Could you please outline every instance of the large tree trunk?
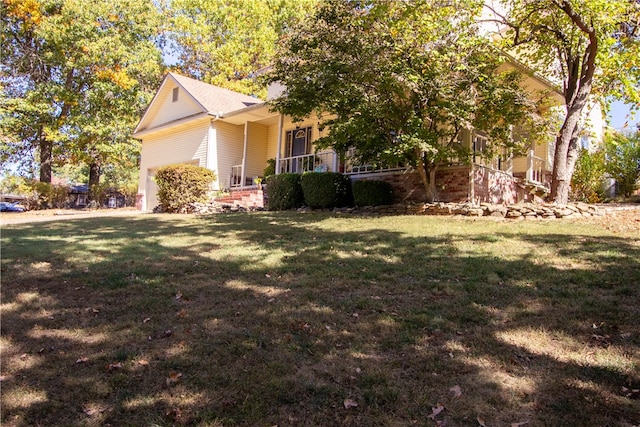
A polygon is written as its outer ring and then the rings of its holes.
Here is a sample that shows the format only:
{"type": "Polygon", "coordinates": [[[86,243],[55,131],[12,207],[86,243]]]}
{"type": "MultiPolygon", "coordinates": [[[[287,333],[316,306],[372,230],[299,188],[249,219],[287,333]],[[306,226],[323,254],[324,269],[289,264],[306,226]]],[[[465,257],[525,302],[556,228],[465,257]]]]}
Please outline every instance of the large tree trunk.
{"type": "Polygon", "coordinates": [[[429,163],[426,159],[423,152],[416,148],[416,153],[418,160],[417,164],[418,164],[417,170],[424,187],[425,191],[425,198],[426,202],[433,202],[436,197],[435,174],[436,175],[437,166],[429,166],[429,163]]]}
{"type": "Polygon", "coordinates": [[[99,201],[99,188],[100,180],[101,168],[99,163],[94,161],[89,166],[89,190],[88,201],[99,201]]]}
{"type": "Polygon", "coordinates": [[[579,120],[591,92],[595,70],[595,64],[598,47],[598,42],[595,30],[587,24],[579,14],[575,13],[571,3],[566,1],[556,4],[589,39],[583,55],[577,55],[571,51],[571,46],[565,46],[565,51],[559,50],[559,60],[565,63],[567,73],[564,84],[564,92],[567,114],[556,141],[552,180],[550,197],[555,203],[563,205],[568,204],[571,180],[580,147],[578,143],[579,133],[579,120]]]}
{"type": "Polygon", "coordinates": [[[39,178],[40,182],[51,183],[52,179],[52,163],[53,143],[44,137],[40,135],[39,144],[39,166],[40,164],[39,178]]]}

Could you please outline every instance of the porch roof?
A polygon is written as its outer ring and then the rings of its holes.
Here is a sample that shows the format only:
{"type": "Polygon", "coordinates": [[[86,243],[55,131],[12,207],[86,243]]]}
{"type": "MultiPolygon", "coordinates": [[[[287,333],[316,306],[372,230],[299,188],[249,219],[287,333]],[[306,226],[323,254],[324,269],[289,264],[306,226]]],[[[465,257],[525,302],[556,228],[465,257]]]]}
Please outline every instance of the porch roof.
{"type": "Polygon", "coordinates": [[[218,117],[218,119],[236,125],[244,124],[246,122],[257,122],[268,125],[272,124],[276,124],[279,116],[279,112],[270,111],[270,108],[268,104],[263,102],[259,104],[254,105],[244,108],[226,113],[218,117]]]}

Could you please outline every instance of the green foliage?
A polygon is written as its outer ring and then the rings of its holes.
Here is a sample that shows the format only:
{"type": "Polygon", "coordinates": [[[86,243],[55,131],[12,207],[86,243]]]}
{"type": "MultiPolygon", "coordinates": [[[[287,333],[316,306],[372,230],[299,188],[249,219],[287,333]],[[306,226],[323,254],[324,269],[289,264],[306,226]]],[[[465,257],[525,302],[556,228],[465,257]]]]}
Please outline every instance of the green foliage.
{"type": "Polygon", "coordinates": [[[301,185],[304,197],[304,201],[306,205],[312,208],[323,208],[344,207],[352,204],[353,198],[351,186],[351,182],[348,176],[334,172],[309,172],[303,174],[301,178],[301,185]]]}
{"type": "Polygon", "coordinates": [[[277,40],[293,25],[314,7],[316,0],[205,0],[201,1],[189,0],[171,0],[166,11],[171,29],[168,35],[179,61],[176,66],[182,73],[206,82],[243,93],[261,96],[266,95],[266,87],[253,78],[255,72],[271,64],[277,40]]]}
{"type": "Polygon", "coordinates": [[[40,166],[40,181],[51,181],[52,168],[59,164],[96,164],[100,166],[125,163],[134,169],[140,148],[139,142],[130,138],[130,133],[156,87],[161,74],[161,54],[155,43],[160,25],[159,13],[153,0],[96,0],[88,7],[86,2],[81,0],[41,1],[4,0],[2,18],[3,71],[0,77],[2,96],[0,100],[0,128],[4,137],[2,141],[2,162],[31,161],[35,156],[40,166]]]}
{"type": "MultiPolygon", "coordinates": [[[[475,19],[483,2],[455,1],[435,8],[430,2],[414,0],[398,2],[323,2],[314,14],[282,40],[268,82],[281,82],[288,90],[272,103],[277,110],[298,120],[315,112],[323,115],[320,126],[328,126],[330,133],[315,143],[320,148],[331,146],[341,153],[354,146],[358,159],[364,163],[409,162],[427,177],[440,165],[448,163],[452,158],[463,160],[470,157],[469,147],[459,143],[460,130],[472,127],[485,131],[493,143],[485,153],[490,156],[503,147],[519,143],[510,138],[512,124],[532,121],[535,107],[519,86],[520,78],[518,72],[499,69],[504,61],[479,33],[475,19]]],[[[426,199],[433,197],[435,190],[434,182],[425,183],[426,199]]]]}
{"type": "Polygon", "coordinates": [[[354,203],[357,206],[370,206],[389,205],[393,203],[393,192],[391,184],[385,181],[373,180],[357,180],[352,183],[354,203]]]}
{"type": "Polygon", "coordinates": [[[591,153],[587,150],[582,150],[579,155],[571,183],[571,190],[573,199],[589,203],[594,203],[604,201],[604,185],[606,176],[605,161],[605,157],[604,152],[598,151],[591,153]]]}
{"type": "Polygon", "coordinates": [[[292,173],[284,173],[267,177],[266,181],[267,185],[266,188],[267,194],[268,210],[286,210],[301,207],[304,201],[301,183],[301,175],[292,173]]]}
{"type": "Polygon", "coordinates": [[[634,191],[640,188],[640,130],[631,135],[626,135],[619,133],[608,134],[605,139],[606,165],[606,170],[612,178],[616,179],[618,193],[624,197],[628,197],[632,195],[634,191]]]}
{"type": "Polygon", "coordinates": [[[31,198],[27,202],[29,209],[54,209],[65,208],[68,201],[70,188],[62,185],[54,185],[49,183],[33,181],[29,184],[32,190],[31,198]]]}
{"type": "Polygon", "coordinates": [[[268,177],[275,174],[276,162],[274,158],[272,158],[267,160],[267,166],[264,170],[263,173],[263,177],[268,177]]]}
{"type": "Polygon", "coordinates": [[[163,167],[159,169],[155,177],[158,188],[158,198],[163,207],[166,212],[179,213],[184,213],[190,211],[192,203],[205,201],[210,188],[211,183],[215,180],[216,176],[214,172],[208,169],[202,167],[184,164],[177,164],[163,167]]]}
{"type": "Polygon", "coordinates": [[[505,0],[506,14],[498,12],[495,16],[501,27],[500,37],[505,37],[505,48],[515,52],[519,60],[543,75],[560,82],[566,106],[564,122],[557,133],[551,190],[554,201],[563,204],[567,202],[570,182],[580,146],[578,140],[584,122],[580,118],[590,100],[597,99],[607,103],[617,98],[636,106],[640,105],[640,37],[638,33],[638,23],[640,19],[640,4],[636,1],[623,0],[539,1],[505,0]]]}

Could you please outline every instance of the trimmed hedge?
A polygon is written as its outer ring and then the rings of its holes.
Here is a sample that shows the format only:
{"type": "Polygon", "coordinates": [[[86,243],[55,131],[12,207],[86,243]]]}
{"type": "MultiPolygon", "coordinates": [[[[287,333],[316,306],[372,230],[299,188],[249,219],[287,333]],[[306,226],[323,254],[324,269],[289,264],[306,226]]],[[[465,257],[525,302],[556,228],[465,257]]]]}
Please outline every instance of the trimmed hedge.
{"type": "Polygon", "coordinates": [[[309,172],[302,175],[301,182],[305,205],[312,208],[328,208],[350,206],[353,199],[351,187],[351,182],[348,176],[334,172],[309,172]]]}
{"type": "Polygon", "coordinates": [[[188,212],[192,209],[191,204],[197,202],[202,202],[206,200],[211,184],[216,178],[215,173],[208,169],[197,166],[185,164],[178,164],[163,167],[158,170],[155,177],[156,182],[158,186],[158,198],[165,212],[180,213],[184,213],[188,212]]]}
{"type": "Polygon", "coordinates": [[[393,192],[391,184],[385,181],[375,180],[357,180],[352,183],[354,202],[357,207],[370,206],[391,205],[393,202],[393,192]]]}
{"type": "Polygon", "coordinates": [[[284,174],[272,175],[266,178],[267,206],[267,210],[286,210],[301,207],[304,201],[301,183],[301,175],[292,173],[282,173],[284,174]]]}

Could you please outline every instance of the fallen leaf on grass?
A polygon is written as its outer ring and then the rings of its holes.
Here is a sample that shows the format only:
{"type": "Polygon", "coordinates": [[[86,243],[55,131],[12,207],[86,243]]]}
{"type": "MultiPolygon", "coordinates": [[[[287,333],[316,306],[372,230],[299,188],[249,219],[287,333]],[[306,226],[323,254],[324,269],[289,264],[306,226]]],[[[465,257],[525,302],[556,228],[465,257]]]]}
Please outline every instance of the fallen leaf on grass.
{"type": "Polygon", "coordinates": [[[183,295],[181,291],[178,291],[176,295],[175,294],[175,299],[178,300],[180,300],[181,299],[183,295]]]}
{"type": "Polygon", "coordinates": [[[348,398],[344,400],[343,404],[345,409],[348,409],[357,407],[359,405],[353,400],[348,398]]]}
{"type": "Polygon", "coordinates": [[[150,364],[149,363],[147,360],[142,359],[138,361],[138,364],[142,366],[146,366],[150,364]]]}
{"type": "Polygon", "coordinates": [[[442,404],[438,403],[436,407],[432,407],[432,413],[427,417],[433,420],[439,415],[446,409],[442,404]]]}
{"type": "Polygon", "coordinates": [[[91,416],[101,413],[103,413],[105,410],[106,412],[106,408],[84,408],[83,411],[86,415],[91,416]]]}
{"type": "Polygon", "coordinates": [[[86,357],[82,357],[78,359],[77,359],[75,363],[78,364],[80,363],[84,363],[88,362],[89,359],[86,357]]]}
{"type": "Polygon", "coordinates": [[[144,324],[150,321],[151,319],[152,318],[148,317],[143,320],[143,324],[144,324]]]}
{"type": "Polygon", "coordinates": [[[482,427],[487,427],[487,426],[483,419],[479,416],[477,416],[477,420],[478,424],[482,427]]]}
{"type": "Polygon", "coordinates": [[[462,396],[462,392],[460,386],[458,385],[456,385],[452,387],[451,386],[450,391],[453,392],[455,398],[458,398],[462,396]]]}
{"type": "Polygon", "coordinates": [[[524,425],[528,424],[528,421],[524,421],[524,422],[511,423],[511,427],[520,427],[524,425]]]}
{"type": "Polygon", "coordinates": [[[121,362],[115,362],[108,365],[107,368],[108,371],[112,371],[114,370],[121,369],[123,365],[122,364],[121,362]]]}
{"type": "Polygon", "coordinates": [[[175,383],[176,383],[179,381],[183,374],[178,372],[171,372],[167,378],[166,379],[166,384],[169,385],[175,383]]]}

